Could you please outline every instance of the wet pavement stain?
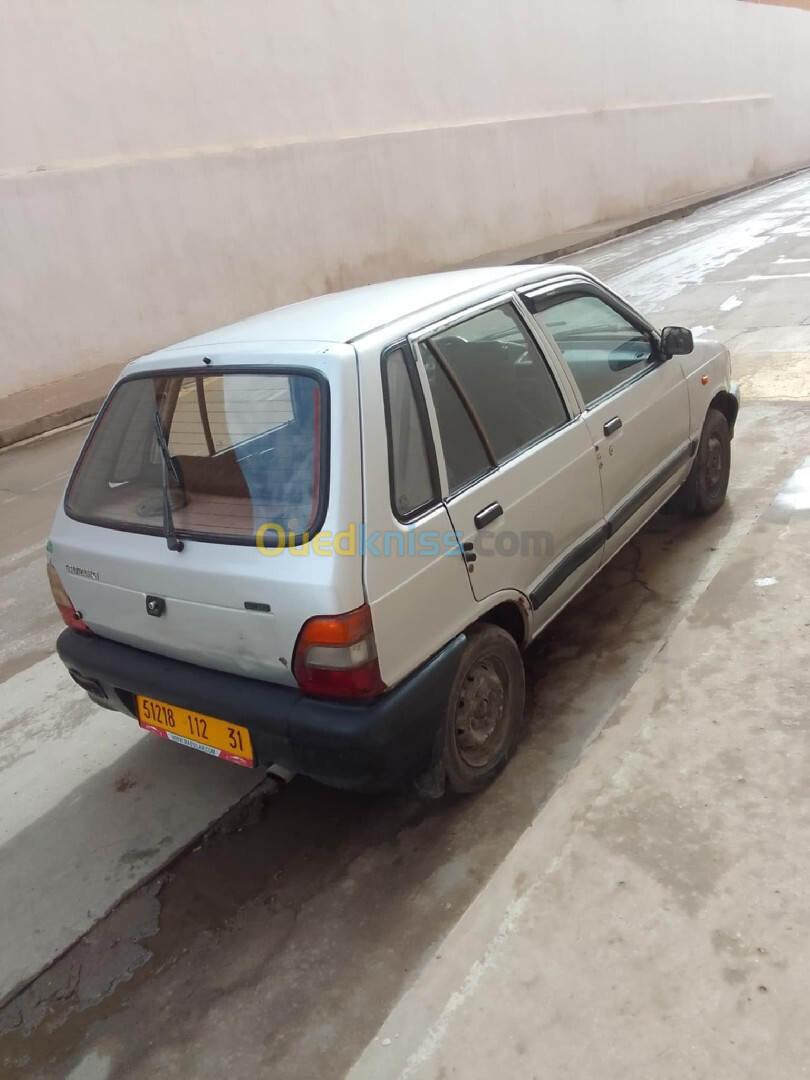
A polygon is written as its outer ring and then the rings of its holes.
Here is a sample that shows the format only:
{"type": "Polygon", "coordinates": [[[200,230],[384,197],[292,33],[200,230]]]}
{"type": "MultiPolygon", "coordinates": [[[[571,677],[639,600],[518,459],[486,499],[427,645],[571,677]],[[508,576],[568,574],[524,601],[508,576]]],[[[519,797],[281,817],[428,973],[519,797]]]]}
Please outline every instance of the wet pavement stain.
{"type": "Polygon", "coordinates": [[[142,849],[134,849],[123,853],[120,857],[120,863],[127,865],[131,865],[146,861],[153,858],[160,853],[160,847],[153,847],[142,849]]]}
{"type": "Polygon", "coordinates": [[[132,978],[134,972],[148,961],[151,955],[145,943],[157,934],[160,926],[160,893],[162,882],[158,880],[144,887],[91,930],[80,943],[57,961],[0,1011],[0,1037],[14,1034],[24,1040],[42,1024],[51,1033],[56,1032],[73,1012],[80,1013],[97,1005],[116,990],[119,984],[132,978]]]}
{"type": "Polygon", "coordinates": [[[709,821],[700,821],[686,811],[669,795],[651,785],[636,792],[630,808],[622,799],[621,806],[603,802],[585,819],[586,826],[595,839],[608,844],[616,853],[654,878],[688,915],[696,916],[708,897],[713,894],[727,867],[727,854],[713,842],[714,832],[709,821]]]}

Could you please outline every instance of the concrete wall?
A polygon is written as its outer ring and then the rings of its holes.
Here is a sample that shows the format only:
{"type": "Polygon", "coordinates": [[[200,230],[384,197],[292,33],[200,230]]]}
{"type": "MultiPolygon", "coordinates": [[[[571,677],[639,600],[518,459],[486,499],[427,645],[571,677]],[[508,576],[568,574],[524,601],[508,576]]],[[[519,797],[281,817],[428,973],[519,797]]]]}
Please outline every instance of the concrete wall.
{"type": "Polygon", "coordinates": [[[4,0],[0,44],[0,310],[0,395],[117,361],[241,316],[318,292],[446,265],[569,228],[810,161],[810,15],[797,9],[727,0],[310,0],[295,5],[277,0],[4,0]]]}

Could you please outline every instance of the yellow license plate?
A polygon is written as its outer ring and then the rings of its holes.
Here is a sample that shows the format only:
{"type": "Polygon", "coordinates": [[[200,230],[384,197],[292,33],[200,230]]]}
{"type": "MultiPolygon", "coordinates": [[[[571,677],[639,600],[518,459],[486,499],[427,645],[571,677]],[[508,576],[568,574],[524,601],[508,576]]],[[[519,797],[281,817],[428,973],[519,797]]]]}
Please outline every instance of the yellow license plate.
{"type": "Polygon", "coordinates": [[[136,696],[140,727],[168,739],[242,766],[253,767],[254,761],[251,739],[247,729],[212,717],[142,696],[136,696]]]}

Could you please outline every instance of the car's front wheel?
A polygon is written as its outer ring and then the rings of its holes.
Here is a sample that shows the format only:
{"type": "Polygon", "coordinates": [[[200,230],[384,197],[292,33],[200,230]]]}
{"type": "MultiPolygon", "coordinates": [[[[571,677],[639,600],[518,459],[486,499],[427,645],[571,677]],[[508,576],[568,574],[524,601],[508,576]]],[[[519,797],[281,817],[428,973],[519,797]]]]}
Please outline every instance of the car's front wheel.
{"type": "Polygon", "coordinates": [[[727,418],[718,410],[709,408],[697,452],[687,479],[671,501],[671,508],[675,511],[684,514],[707,516],[718,511],[725,501],[730,477],[731,457],[731,440],[727,418]]]}

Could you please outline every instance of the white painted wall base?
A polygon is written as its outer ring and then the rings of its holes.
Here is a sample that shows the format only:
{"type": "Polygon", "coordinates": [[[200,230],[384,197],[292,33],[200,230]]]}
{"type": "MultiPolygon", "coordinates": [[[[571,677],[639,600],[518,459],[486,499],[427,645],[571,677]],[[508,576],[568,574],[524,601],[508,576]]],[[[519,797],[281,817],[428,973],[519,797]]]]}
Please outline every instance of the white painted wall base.
{"type": "Polygon", "coordinates": [[[295,8],[266,0],[170,0],[110,6],[101,0],[72,0],[55,10],[49,0],[7,0],[0,56],[0,92],[9,103],[0,135],[0,315],[6,338],[0,356],[0,396],[121,360],[250,313],[324,291],[443,266],[585,224],[659,205],[809,161],[810,13],[727,0],[539,0],[358,1],[352,5],[316,0],[295,8]]]}

